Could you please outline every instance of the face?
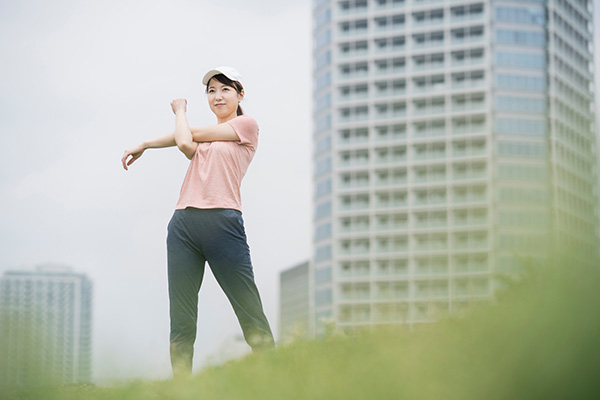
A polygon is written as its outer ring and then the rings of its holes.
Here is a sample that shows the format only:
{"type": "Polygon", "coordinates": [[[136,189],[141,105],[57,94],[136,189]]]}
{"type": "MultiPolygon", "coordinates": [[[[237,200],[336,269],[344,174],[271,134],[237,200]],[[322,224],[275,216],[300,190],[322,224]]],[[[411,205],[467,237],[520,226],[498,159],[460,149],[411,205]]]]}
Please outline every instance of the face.
{"type": "Polygon", "coordinates": [[[239,103],[243,97],[243,93],[238,93],[234,87],[222,83],[215,79],[211,79],[207,86],[207,93],[209,105],[211,110],[217,117],[220,122],[224,122],[236,117],[237,108],[239,103]]]}

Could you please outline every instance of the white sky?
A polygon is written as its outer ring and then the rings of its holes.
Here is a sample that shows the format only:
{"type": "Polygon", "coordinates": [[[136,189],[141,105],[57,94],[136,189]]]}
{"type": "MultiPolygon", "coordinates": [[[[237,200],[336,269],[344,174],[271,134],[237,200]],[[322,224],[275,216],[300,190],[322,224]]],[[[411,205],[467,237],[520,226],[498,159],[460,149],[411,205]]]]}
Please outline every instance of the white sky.
{"type": "MultiPolygon", "coordinates": [[[[242,186],[245,220],[257,281],[273,331],[278,332],[278,272],[308,258],[311,247],[311,1],[243,0],[200,1],[188,0],[143,1],[103,0],[0,0],[0,222],[0,272],[49,262],[70,265],[77,271],[87,273],[94,282],[94,377],[99,381],[169,376],[165,236],[188,162],[176,149],[150,150],[125,173],[118,162],[124,149],[143,140],[171,131],[175,123],[169,104],[172,98],[187,97],[190,125],[214,124],[201,84],[202,73],[217,65],[234,65],[245,78],[244,110],[257,119],[261,128],[259,148],[242,186]]],[[[199,333],[196,345],[196,366],[200,366],[211,355],[219,358],[240,330],[230,306],[208,270],[200,294],[199,333]]]]}
{"type": "MultiPolygon", "coordinates": [[[[168,309],[165,242],[167,226],[189,161],[175,149],[150,150],[125,173],[119,162],[124,149],[143,140],[172,131],[175,122],[169,103],[175,97],[187,97],[189,123],[195,127],[217,122],[207,106],[201,79],[205,71],[219,65],[235,66],[245,79],[244,111],[256,118],[260,126],[259,148],[242,186],[244,215],[258,286],[275,334],[278,330],[278,272],[305,260],[310,254],[310,181],[311,1],[285,2],[273,0],[167,1],[0,0],[0,126],[2,137],[0,159],[0,272],[49,262],[70,265],[75,271],[87,273],[94,282],[94,377],[100,381],[169,376],[168,345],[168,309]]],[[[210,355],[218,359],[240,329],[230,306],[208,269],[200,296],[199,333],[196,345],[196,366],[200,366],[210,355]]]]}

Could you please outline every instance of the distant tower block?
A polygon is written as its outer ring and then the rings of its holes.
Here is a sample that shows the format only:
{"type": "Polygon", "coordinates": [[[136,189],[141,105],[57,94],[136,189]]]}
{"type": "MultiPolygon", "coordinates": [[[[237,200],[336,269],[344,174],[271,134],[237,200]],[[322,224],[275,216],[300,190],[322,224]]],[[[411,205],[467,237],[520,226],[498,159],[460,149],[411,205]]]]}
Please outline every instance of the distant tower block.
{"type": "Polygon", "coordinates": [[[12,385],[31,385],[51,383],[68,384],[91,383],[92,341],[92,283],[85,275],[72,272],[69,268],[53,266],[42,266],[33,271],[7,271],[0,280],[0,383],[12,385]]]}

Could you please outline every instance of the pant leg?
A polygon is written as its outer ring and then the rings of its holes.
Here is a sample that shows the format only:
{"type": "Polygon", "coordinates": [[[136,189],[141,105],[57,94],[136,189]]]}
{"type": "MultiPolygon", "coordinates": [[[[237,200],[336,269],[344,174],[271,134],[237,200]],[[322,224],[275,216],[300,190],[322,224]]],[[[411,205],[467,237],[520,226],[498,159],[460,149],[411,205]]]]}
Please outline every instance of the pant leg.
{"type": "Polygon", "coordinates": [[[197,331],[198,294],[203,278],[204,270],[206,261],[196,238],[197,234],[193,228],[192,222],[187,218],[185,210],[177,210],[169,223],[167,241],[168,275],[170,310],[170,352],[172,369],[175,377],[191,374],[192,369],[193,349],[197,331]]]}
{"type": "Polygon", "coordinates": [[[275,346],[270,326],[264,312],[258,289],[255,283],[252,265],[241,213],[236,210],[224,209],[214,213],[214,218],[210,236],[203,241],[203,250],[213,274],[228,298],[233,308],[241,326],[246,341],[254,351],[275,346]]]}

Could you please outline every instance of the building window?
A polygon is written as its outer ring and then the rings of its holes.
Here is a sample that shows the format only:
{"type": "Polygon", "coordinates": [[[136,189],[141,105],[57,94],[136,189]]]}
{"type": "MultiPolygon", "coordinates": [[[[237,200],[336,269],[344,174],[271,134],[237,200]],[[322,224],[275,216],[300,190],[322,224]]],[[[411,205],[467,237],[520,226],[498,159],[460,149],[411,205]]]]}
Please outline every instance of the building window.
{"type": "Polygon", "coordinates": [[[315,216],[315,220],[320,220],[320,219],[331,215],[332,207],[331,201],[325,201],[325,202],[317,204],[316,209],[315,216]]]}
{"type": "Polygon", "coordinates": [[[327,71],[317,76],[316,80],[315,91],[318,91],[330,85],[331,83],[331,71],[327,71]]]}
{"type": "Polygon", "coordinates": [[[496,77],[496,86],[501,89],[509,89],[532,91],[544,92],[546,89],[546,81],[545,77],[539,76],[531,76],[507,74],[498,74],[496,77]]]}
{"type": "Polygon", "coordinates": [[[498,197],[499,201],[503,202],[512,203],[532,203],[545,204],[548,199],[548,194],[545,189],[531,188],[523,188],[503,187],[498,188],[498,197]]]}
{"type": "Polygon", "coordinates": [[[332,224],[329,222],[320,225],[319,224],[315,230],[315,241],[319,241],[323,239],[330,238],[332,234],[332,224]]]}
{"type": "Polygon", "coordinates": [[[498,144],[498,155],[502,156],[515,157],[525,157],[540,158],[544,157],[546,152],[546,148],[544,143],[521,142],[511,141],[500,141],[498,144]]]}
{"type": "Polygon", "coordinates": [[[330,260],[332,256],[332,249],[331,245],[325,245],[317,248],[315,252],[315,262],[319,262],[323,261],[330,260]]]}
{"type": "Polygon", "coordinates": [[[332,302],[332,292],[331,288],[325,288],[327,289],[323,289],[317,290],[315,292],[315,305],[318,307],[325,305],[331,304],[332,302]]]}
{"type": "Polygon", "coordinates": [[[315,270],[314,280],[317,285],[329,283],[332,281],[332,270],[331,266],[326,266],[328,267],[320,268],[315,270]]]}
{"type": "Polygon", "coordinates": [[[544,26],[546,22],[545,19],[545,14],[543,9],[523,8],[501,6],[497,6],[496,9],[496,20],[524,24],[530,24],[544,26]]]}
{"type": "Polygon", "coordinates": [[[498,111],[527,113],[538,113],[543,114],[546,110],[546,100],[543,98],[529,98],[525,97],[503,96],[496,96],[496,105],[498,111]]]}
{"type": "Polygon", "coordinates": [[[321,160],[317,162],[315,170],[315,176],[320,176],[327,173],[331,172],[331,157],[326,157],[321,160]]]}
{"type": "Polygon", "coordinates": [[[542,136],[546,134],[546,122],[542,120],[534,120],[510,118],[496,118],[496,132],[502,135],[537,136],[542,136]]]}
{"type": "Polygon", "coordinates": [[[496,32],[496,42],[499,44],[520,45],[525,46],[536,46],[541,47],[545,46],[546,41],[545,34],[541,32],[523,31],[498,29],[496,32]]]}
{"type": "Polygon", "coordinates": [[[533,54],[521,53],[503,52],[499,51],[495,53],[496,63],[499,67],[500,66],[536,69],[546,69],[546,59],[544,54],[533,54]]]}

